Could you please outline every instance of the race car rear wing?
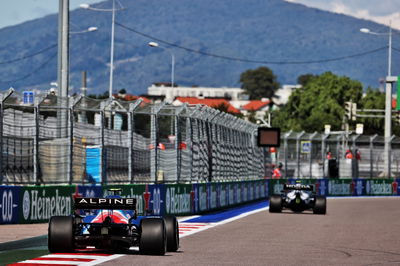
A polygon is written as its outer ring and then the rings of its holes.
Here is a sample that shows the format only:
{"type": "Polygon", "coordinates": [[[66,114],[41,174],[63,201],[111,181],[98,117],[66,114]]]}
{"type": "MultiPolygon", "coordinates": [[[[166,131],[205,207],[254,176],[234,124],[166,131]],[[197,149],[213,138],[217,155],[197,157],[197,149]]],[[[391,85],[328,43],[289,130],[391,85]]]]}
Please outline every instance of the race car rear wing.
{"type": "Polygon", "coordinates": [[[76,197],[74,203],[74,208],[77,209],[97,209],[118,210],[136,210],[136,199],[134,198],[98,198],[80,197],[76,197]]]}
{"type": "Polygon", "coordinates": [[[313,185],[294,184],[284,184],[284,190],[300,190],[309,191],[313,191],[314,189],[313,185]]]}

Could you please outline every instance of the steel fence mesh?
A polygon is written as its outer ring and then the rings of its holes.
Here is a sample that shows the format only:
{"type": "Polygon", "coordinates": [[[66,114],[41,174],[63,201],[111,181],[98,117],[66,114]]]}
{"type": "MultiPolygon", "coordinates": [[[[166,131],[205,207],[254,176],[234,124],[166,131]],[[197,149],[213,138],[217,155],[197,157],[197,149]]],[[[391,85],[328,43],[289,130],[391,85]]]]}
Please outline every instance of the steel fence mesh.
{"type": "MultiPolygon", "coordinates": [[[[204,182],[252,179],[257,179],[271,176],[270,170],[272,164],[283,163],[284,177],[307,178],[335,177],[340,178],[359,177],[364,178],[381,177],[385,167],[383,137],[349,134],[330,135],[300,132],[290,132],[282,133],[282,145],[276,152],[270,153],[264,148],[257,147],[255,140],[258,126],[206,106],[194,105],[173,106],[164,102],[155,104],[146,103],[141,100],[127,102],[114,99],[101,100],[82,97],[65,99],[50,95],[39,95],[33,104],[23,104],[22,95],[15,93],[1,102],[1,184],[102,183],[204,182]],[[360,158],[347,159],[345,155],[347,150],[358,153],[360,158]]],[[[391,176],[398,176],[400,172],[400,139],[393,136],[390,143],[390,166],[391,176]]]]}

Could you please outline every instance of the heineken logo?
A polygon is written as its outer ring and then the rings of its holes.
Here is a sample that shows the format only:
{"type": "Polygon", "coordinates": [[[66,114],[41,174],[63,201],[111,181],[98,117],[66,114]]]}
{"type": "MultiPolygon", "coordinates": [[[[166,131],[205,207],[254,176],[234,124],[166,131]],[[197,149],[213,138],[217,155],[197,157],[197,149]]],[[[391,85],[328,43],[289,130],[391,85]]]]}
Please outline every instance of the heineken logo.
{"type": "Polygon", "coordinates": [[[55,191],[55,195],[46,195],[46,189],[40,190],[32,189],[34,190],[26,190],[23,195],[22,210],[23,218],[27,221],[48,220],[51,216],[58,215],[69,215],[71,210],[71,197],[59,195],[59,191],[57,188],[55,191]]]}

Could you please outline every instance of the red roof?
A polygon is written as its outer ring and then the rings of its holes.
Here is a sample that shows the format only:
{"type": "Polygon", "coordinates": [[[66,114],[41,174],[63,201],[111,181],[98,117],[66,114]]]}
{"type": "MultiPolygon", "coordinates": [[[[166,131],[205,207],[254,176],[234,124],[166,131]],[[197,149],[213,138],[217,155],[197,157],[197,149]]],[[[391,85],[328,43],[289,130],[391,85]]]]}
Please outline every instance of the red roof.
{"type": "Polygon", "coordinates": [[[176,100],[178,100],[183,103],[194,104],[201,104],[206,105],[213,108],[217,107],[221,105],[225,105],[228,107],[227,111],[231,113],[240,113],[240,111],[229,103],[226,99],[222,99],[206,98],[203,99],[194,97],[176,97],[176,100]]]}
{"type": "Polygon", "coordinates": [[[247,104],[242,107],[242,108],[246,110],[251,111],[251,110],[256,111],[264,107],[270,103],[270,100],[265,101],[259,100],[252,100],[247,104]]]}
{"type": "Polygon", "coordinates": [[[133,101],[139,99],[139,98],[143,100],[144,103],[150,103],[151,101],[147,98],[145,97],[132,95],[128,94],[124,95],[124,97],[119,97],[118,94],[114,94],[114,97],[117,98],[121,99],[122,100],[129,101],[133,101]]]}

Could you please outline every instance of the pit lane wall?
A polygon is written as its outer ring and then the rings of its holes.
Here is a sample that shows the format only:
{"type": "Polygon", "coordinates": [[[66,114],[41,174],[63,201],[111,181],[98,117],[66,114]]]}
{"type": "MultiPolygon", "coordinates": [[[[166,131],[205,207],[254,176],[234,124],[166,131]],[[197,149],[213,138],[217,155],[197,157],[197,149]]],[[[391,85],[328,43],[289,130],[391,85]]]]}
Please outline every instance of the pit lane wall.
{"type": "MultiPolygon", "coordinates": [[[[40,223],[47,222],[52,215],[71,215],[73,204],[73,198],[77,196],[94,197],[101,197],[107,194],[108,188],[122,188],[122,196],[136,198],[138,213],[143,214],[146,209],[151,209],[155,215],[192,215],[217,210],[260,199],[266,199],[268,195],[281,192],[284,183],[295,183],[296,179],[264,180],[232,182],[183,184],[119,185],[90,186],[86,185],[52,186],[0,186],[0,224],[9,224],[40,223]]],[[[365,196],[400,195],[399,179],[303,179],[302,183],[314,184],[316,191],[319,195],[332,196],[365,196]]]]}

